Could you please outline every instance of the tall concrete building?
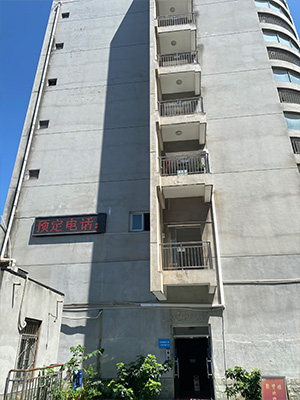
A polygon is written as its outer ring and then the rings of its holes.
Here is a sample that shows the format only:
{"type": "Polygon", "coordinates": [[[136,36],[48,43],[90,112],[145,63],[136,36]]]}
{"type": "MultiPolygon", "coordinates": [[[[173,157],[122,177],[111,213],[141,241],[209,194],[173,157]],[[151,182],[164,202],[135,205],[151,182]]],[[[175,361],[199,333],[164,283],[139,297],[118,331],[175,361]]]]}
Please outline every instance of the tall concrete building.
{"type": "Polygon", "coordinates": [[[106,350],[100,361],[102,377],[115,376],[115,362],[133,360],[137,354],[155,354],[159,360],[174,359],[174,369],[163,378],[163,399],[225,399],[225,368],[240,365],[248,369],[259,368],[264,376],[285,376],[291,400],[300,399],[300,275],[300,67],[299,40],[286,0],[64,0],[53,4],[5,209],[1,258],[14,258],[19,268],[28,271],[31,277],[65,294],[58,361],[65,362],[70,346],[85,345],[88,350],[102,347],[106,350]]]}

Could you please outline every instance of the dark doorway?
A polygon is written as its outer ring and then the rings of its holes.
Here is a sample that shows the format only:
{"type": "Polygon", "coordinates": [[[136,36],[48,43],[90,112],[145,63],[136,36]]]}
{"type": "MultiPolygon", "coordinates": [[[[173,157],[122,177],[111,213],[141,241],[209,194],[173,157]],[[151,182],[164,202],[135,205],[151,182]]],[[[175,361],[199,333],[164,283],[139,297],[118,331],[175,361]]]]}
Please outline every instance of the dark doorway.
{"type": "Polygon", "coordinates": [[[211,365],[210,348],[209,338],[204,337],[202,338],[181,338],[175,339],[175,355],[176,359],[175,366],[175,398],[182,400],[210,400],[214,399],[213,388],[213,381],[211,365]]]}

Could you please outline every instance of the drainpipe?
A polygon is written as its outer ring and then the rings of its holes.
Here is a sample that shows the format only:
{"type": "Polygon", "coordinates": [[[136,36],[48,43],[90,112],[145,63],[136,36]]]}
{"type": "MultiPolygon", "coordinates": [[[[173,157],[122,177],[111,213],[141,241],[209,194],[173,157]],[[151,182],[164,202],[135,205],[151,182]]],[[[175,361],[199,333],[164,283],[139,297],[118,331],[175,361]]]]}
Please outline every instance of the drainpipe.
{"type": "Polygon", "coordinates": [[[0,258],[3,258],[5,253],[6,248],[15,215],[18,202],[20,194],[21,188],[25,173],[29,154],[32,142],[38,113],[45,80],[49,62],[51,50],[53,46],[55,32],[57,24],[61,3],[59,1],[55,8],[55,15],[51,32],[44,64],[41,78],[39,86],[37,98],[35,104],[29,132],[23,159],[16,189],[7,227],[0,255],[0,258]]]}
{"type": "Polygon", "coordinates": [[[215,243],[216,259],[217,260],[216,267],[218,282],[219,293],[220,305],[224,310],[225,307],[225,303],[224,290],[222,272],[221,267],[221,263],[219,247],[218,231],[217,226],[217,222],[215,206],[214,197],[214,193],[213,191],[211,200],[212,208],[212,216],[214,228],[214,239],[215,243]]]}

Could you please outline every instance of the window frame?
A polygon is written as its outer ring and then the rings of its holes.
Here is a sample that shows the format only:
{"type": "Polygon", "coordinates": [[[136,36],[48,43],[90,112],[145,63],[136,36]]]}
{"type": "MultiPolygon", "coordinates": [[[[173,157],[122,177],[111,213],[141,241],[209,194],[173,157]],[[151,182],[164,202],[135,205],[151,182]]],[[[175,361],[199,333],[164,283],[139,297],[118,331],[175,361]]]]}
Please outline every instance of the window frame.
{"type": "Polygon", "coordinates": [[[271,42],[281,44],[290,48],[298,52],[299,53],[300,51],[298,46],[297,43],[286,34],[273,30],[268,29],[264,29],[262,30],[264,39],[267,42],[271,42]],[[270,40],[266,40],[266,38],[265,34],[269,34],[270,33],[275,36],[276,36],[277,40],[277,41],[270,40]],[[280,39],[285,40],[289,42],[289,45],[281,42],[280,39]],[[287,38],[288,40],[284,39],[287,38]]]}
{"type": "MultiPolygon", "coordinates": [[[[149,229],[145,229],[145,215],[149,215],[149,220],[150,218],[150,212],[148,211],[133,211],[135,212],[130,212],[129,217],[129,231],[132,232],[149,232],[150,230],[150,227],[149,228],[149,229]],[[137,229],[133,229],[133,218],[131,218],[135,215],[140,215],[141,217],[141,228],[137,229]]],[[[150,223],[149,225],[150,226],[150,223]]]]}
{"type": "Polygon", "coordinates": [[[277,82],[288,82],[296,85],[300,85],[300,73],[299,73],[295,71],[283,68],[277,67],[273,67],[272,69],[274,77],[274,80],[277,82]],[[278,73],[276,73],[276,69],[278,71],[282,71],[284,72],[288,79],[289,80],[276,80],[275,77],[278,76],[278,73]],[[299,83],[297,83],[292,80],[294,78],[295,78],[299,80],[299,83]]]}
{"type": "MultiPolygon", "coordinates": [[[[30,369],[34,368],[37,353],[39,337],[41,325],[42,321],[37,320],[29,318],[25,318],[26,325],[22,331],[20,332],[20,336],[16,361],[16,369],[30,369]]],[[[21,380],[24,375],[24,373],[18,372],[16,376],[21,380]]]]}

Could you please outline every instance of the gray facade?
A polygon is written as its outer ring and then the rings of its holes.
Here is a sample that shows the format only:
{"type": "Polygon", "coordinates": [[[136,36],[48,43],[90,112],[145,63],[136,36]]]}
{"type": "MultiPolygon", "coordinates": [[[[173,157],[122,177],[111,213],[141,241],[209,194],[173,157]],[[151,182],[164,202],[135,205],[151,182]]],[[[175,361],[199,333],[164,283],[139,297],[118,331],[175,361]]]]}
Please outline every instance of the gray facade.
{"type": "Polygon", "coordinates": [[[291,400],[299,399],[300,381],[300,312],[299,307],[300,193],[297,144],[300,139],[300,69],[299,40],[285,1],[223,0],[149,0],[66,0],[54,5],[51,12],[3,218],[9,228],[10,248],[3,234],[2,257],[12,256],[19,267],[29,272],[31,277],[65,293],[58,362],[66,362],[70,346],[85,345],[89,351],[102,346],[106,350],[101,359],[101,372],[104,377],[115,376],[115,362],[131,361],[139,354],[155,354],[161,363],[166,357],[166,349],[158,347],[158,339],[171,339],[171,356],[182,367],[187,362],[185,378],[178,377],[178,366],[163,379],[163,399],[194,397],[224,399],[225,369],[239,364],[248,369],[259,368],[264,376],[286,376],[291,400]],[[78,216],[97,213],[107,213],[106,233],[99,234],[33,236],[34,221],[39,217],[78,216]],[[133,223],[133,213],[141,219],[137,230],[133,223]],[[193,375],[199,376],[200,392],[194,379],[193,375]],[[150,211],[150,232],[145,220],[150,211]],[[190,352],[188,360],[179,352],[190,352]],[[189,364],[198,363],[198,372],[189,364]],[[211,377],[205,377],[207,364],[211,377]],[[33,170],[39,170],[38,180],[34,174],[33,170]]]}

